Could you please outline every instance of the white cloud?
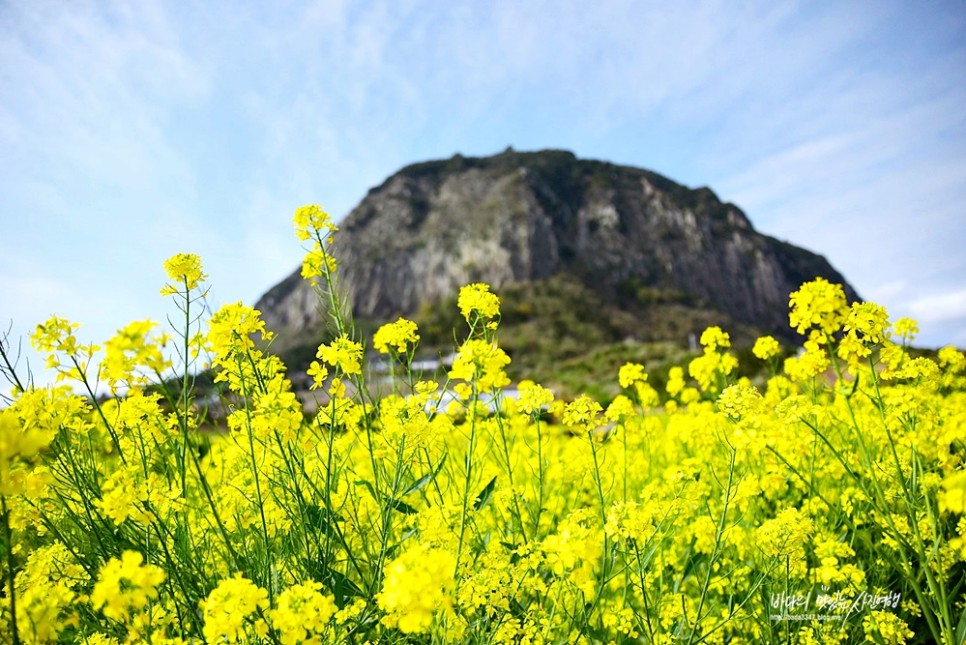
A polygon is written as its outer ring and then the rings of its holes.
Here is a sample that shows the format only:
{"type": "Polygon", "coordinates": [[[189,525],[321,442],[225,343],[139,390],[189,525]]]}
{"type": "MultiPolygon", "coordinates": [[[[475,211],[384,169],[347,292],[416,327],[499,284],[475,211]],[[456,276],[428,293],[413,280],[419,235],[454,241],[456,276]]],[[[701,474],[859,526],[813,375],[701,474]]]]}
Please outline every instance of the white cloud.
{"type": "Polygon", "coordinates": [[[951,292],[934,294],[916,298],[909,303],[908,307],[916,319],[923,323],[935,323],[955,320],[966,321],[966,289],[951,292]]]}

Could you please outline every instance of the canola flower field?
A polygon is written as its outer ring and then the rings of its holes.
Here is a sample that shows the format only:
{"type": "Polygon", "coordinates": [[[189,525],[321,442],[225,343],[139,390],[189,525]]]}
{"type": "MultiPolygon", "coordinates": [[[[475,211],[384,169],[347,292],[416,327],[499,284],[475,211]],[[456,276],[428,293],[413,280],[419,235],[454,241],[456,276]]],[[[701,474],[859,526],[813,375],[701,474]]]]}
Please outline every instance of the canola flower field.
{"type": "Polygon", "coordinates": [[[966,634],[966,356],[950,346],[931,359],[909,354],[916,324],[908,318],[890,322],[884,308],[872,303],[847,303],[841,287],[816,278],[790,296],[789,324],[807,339],[800,353],[784,360],[777,340],[761,337],[753,350],[773,376],[759,387],[733,377],[737,365],[727,332],[712,326],[701,337],[702,355],[670,372],[665,392],[650,387],[645,366],[628,362],[614,375],[624,392],[605,406],[584,395],[565,402],[533,381],[517,383],[518,398],[501,396],[510,359],[499,347],[499,298],[481,283],[463,287],[457,303],[467,323],[445,383],[420,379],[409,370],[420,336],[415,324],[400,318],[368,339],[356,337],[339,294],[337,265],[326,249],[336,229],[322,208],[306,205],[295,212],[296,233],[308,245],[303,267],[329,316],[335,340],[322,344],[308,375],[321,404],[316,415],[305,416],[258,312],[240,303],[205,313],[206,278],[199,257],[182,253],[164,265],[171,280],[163,289],[184,325],[167,333],[152,321],[134,321],[97,349],[76,339],[77,325],[55,317],[38,327],[30,340],[59,374],[60,385],[36,389],[20,382],[4,345],[4,373],[14,382],[9,404],[0,411],[1,637],[2,643],[152,643],[352,643],[962,643],[966,634]],[[228,429],[212,432],[193,392],[193,374],[208,365],[222,386],[228,429]],[[386,354],[393,364],[393,393],[371,397],[363,363],[367,349],[386,354]],[[444,387],[459,395],[442,409],[436,404],[444,387]],[[118,396],[96,399],[100,387],[118,396]]]}

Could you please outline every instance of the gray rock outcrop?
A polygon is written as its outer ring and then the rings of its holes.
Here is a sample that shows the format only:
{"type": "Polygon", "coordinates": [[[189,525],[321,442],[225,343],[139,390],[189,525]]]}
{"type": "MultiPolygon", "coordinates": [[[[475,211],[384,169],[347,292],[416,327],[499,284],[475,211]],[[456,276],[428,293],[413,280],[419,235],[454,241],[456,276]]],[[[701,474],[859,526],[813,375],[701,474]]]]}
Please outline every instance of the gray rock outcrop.
{"type": "MultiPolygon", "coordinates": [[[[455,157],[407,166],[372,190],[341,224],[332,249],[339,261],[341,281],[356,316],[382,320],[415,313],[422,305],[454,295],[463,284],[487,281],[497,293],[504,286],[564,275],[593,289],[605,301],[639,308],[654,298],[673,298],[693,306],[721,312],[726,319],[785,337],[791,336],[787,321],[788,295],[803,282],[819,276],[844,284],[851,300],[858,296],[825,258],[755,231],[745,214],[734,204],[721,202],[709,188],[689,189],[651,171],[578,158],[566,151],[508,152],[485,158],[455,157]]],[[[292,335],[318,328],[321,316],[314,293],[296,272],[262,296],[257,304],[270,328],[292,335]]]]}

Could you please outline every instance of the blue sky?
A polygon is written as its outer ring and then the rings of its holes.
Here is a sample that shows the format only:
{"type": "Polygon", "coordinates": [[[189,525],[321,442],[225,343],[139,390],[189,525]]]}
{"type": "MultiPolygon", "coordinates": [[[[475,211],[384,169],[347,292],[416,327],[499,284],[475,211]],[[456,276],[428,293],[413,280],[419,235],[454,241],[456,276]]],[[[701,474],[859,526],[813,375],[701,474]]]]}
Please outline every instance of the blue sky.
{"type": "Polygon", "coordinates": [[[254,300],[298,265],[301,253],[290,222],[295,207],[317,201],[341,218],[374,186],[406,164],[455,154],[484,155],[515,149],[565,148],[578,155],[651,169],[689,186],[708,186],[744,210],[758,230],[824,254],[864,296],[920,321],[922,345],[966,344],[966,8],[962,2],[598,2],[541,1],[515,2],[210,2],[4,0],[0,7],[0,323],[17,338],[53,313],[82,323],[81,338],[100,342],[129,320],[174,314],[172,304],[160,296],[164,259],[179,251],[200,253],[211,277],[213,304],[254,300]]]}

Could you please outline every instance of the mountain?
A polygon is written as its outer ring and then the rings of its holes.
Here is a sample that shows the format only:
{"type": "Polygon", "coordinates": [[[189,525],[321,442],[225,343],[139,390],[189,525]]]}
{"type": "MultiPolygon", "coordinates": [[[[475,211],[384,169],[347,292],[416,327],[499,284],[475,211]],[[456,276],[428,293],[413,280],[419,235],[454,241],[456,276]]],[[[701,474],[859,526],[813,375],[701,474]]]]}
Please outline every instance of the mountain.
{"type": "MultiPolygon", "coordinates": [[[[432,327],[457,319],[439,308],[451,304],[461,285],[486,281],[504,300],[503,337],[515,344],[507,326],[538,323],[532,334],[541,336],[540,317],[550,315],[549,326],[565,326],[570,322],[588,330],[588,343],[629,339],[684,342],[708,324],[718,324],[740,337],[762,332],[792,338],[787,319],[788,294],[817,275],[843,284],[851,300],[858,295],[823,257],[755,231],[745,214],[735,205],[721,201],[709,188],[690,189],[649,170],[578,158],[566,151],[515,152],[511,148],[501,154],[484,158],[456,157],[407,166],[370,191],[342,222],[331,249],[339,261],[341,281],[357,320],[378,322],[406,314],[432,327]]],[[[323,321],[315,295],[297,271],[267,292],[257,304],[270,328],[290,338],[283,351],[305,342],[306,348],[318,344],[323,321]]],[[[442,340],[452,341],[452,330],[442,340]]]]}

